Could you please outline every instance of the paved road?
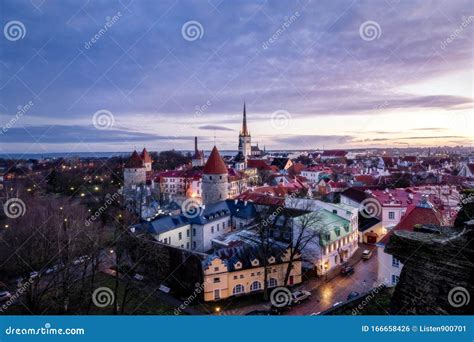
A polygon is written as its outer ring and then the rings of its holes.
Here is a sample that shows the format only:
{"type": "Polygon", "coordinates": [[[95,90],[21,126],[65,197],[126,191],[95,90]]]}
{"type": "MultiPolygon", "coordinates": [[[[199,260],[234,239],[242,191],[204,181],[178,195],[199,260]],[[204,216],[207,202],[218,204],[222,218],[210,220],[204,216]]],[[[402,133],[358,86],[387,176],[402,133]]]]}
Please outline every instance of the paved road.
{"type": "Polygon", "coordinates": [[[327,282],[323,279],[318,279],[307,281],[301,287],[311,291],[312,297],[299,305],[294,307],[284,314],[293,315],[308,315],[326,310],[332,307],[334,303],[347,301],[347,296],[350,292],[355,291],[360,293],[364,293],[376,286],[377,280],[377,263],[376,250],[371,259],[357,262],[354,267],[355,271],[351,276],[343,276],[339,275],[327,282]]]}
{"type": "MultiPolygon", "coordinates": [[[[312,294],[311,298],[285,312],[284,315],[308,315],[326,310],[332,307],[334,303],[347,301],[347,295],[353,291],[364,293],[369,291],[377,285],[377,253],[376,248],[360,245],[358,250],[350,260],[349,262],[354,265],[355,272],[349,276],[343,276],[339,275],[339,268],[335,269],[333,273],[329,275],[327,281],[325,277],[320,277],[306,281],[295,289],[304,289],[310,291],[312,294]],[[373,255],[368,261],[361,260],[361,252],[367,248],[373,249],[373,255]]],[[[264,310],[269,308],[269,304],[261,303],[235,309],[229,308],[222,311],[220,315],[244,315],[249,312],[256,310],[264,310]]]]}

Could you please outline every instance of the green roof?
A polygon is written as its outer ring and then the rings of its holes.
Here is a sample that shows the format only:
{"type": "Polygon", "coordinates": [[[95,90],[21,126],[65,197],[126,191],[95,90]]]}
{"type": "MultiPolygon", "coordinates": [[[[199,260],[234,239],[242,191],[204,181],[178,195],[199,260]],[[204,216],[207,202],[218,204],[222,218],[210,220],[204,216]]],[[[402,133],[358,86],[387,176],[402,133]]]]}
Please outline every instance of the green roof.
{"type": "Polygon", "coordinates": [[[315,213],[319,216],[319,220],[312,229],[313,229],[319,233],[319,242],[321,246],[326,246],[350,234],[351,233],[350,226],[350,221],[331,212],[325,209],[322,209],[315,212],[310,213],[306,215],[311,215],[315,213]]]}

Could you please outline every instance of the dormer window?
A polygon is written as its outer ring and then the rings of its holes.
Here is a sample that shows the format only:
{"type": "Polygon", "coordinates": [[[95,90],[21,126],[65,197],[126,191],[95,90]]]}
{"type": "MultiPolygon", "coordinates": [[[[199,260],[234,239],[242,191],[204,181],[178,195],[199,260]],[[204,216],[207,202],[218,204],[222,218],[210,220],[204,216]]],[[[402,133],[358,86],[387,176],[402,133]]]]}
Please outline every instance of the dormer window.
{"type": "Polygon", "coordinates": [[[235,269],[241,269],[242,267],[242,263],[239,261],[234,264],[235,269]]]}
{"type": "Polygon", "coordinates": [[[339,236],[340,236],[340,228],[336,228],[335,231],[336,235],[339,236]]]}
{"type": "Polygon", "coordinates": [[[259,264],[259,263],[258,259],[253,259],[251,263],[252,263],[252,266],[258,266],[259,264]]]}
{"type": "Polygon", "coordinates": [[[268,261],[270,264],[275,263],[275,257],[271,256],[268,260],[268,261]]]}

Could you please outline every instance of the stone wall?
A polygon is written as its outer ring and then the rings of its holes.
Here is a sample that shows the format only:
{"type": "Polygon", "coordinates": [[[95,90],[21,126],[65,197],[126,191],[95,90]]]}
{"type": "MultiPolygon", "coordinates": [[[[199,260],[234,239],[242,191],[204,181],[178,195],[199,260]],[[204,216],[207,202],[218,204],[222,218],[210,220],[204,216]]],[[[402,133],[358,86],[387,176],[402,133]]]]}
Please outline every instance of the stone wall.
{"type": "Polygon", "coordinates": [[[441,234],[401,231],[394,233],[386,247],[385,252],[393,255],[404,264],[391,304],[391,313],[403,315],[411,314],[424,315],[453,315],[474,314],[473,301],[470,297],[474,294],[474,270],[473,266],[474,256],[474,226],[468,225],[463,228],[447,228],[442,230],[441,234]]]}
{"type": "Polygon", "coordinates": [[[202,192],[203,204],[209,204],[214,203],[228,199],[228,178],[227,174],[218,175],[212,174],[214,175],[203,175],[202,180],[202,192]]]}

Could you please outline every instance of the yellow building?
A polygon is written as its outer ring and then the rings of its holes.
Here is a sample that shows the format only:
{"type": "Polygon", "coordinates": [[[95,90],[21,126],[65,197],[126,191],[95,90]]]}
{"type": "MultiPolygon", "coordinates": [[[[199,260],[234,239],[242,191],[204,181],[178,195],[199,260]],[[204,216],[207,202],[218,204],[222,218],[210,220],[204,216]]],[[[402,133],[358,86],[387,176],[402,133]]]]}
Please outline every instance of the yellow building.
{"type": "MultiPolygon", "coordinates": [[[[248,246],[237,247],[221,249],[207,258],[203,262],[204,288],[204,301],[215,301],[227,298],[233,296],[238,296],[263,291],[264,287],[264,259],[255,255],[259,255],[256,249],[248,246]]],[[[284,281],[290,258],[290,251],[283,248],[274,248],[267,262],[267,278],[268,288],[272,288],[284,285],[284,281]]],[[[298,255],[293,262],[288,283],[291,286],[302,282],[300,256],[298,255]]]]}

